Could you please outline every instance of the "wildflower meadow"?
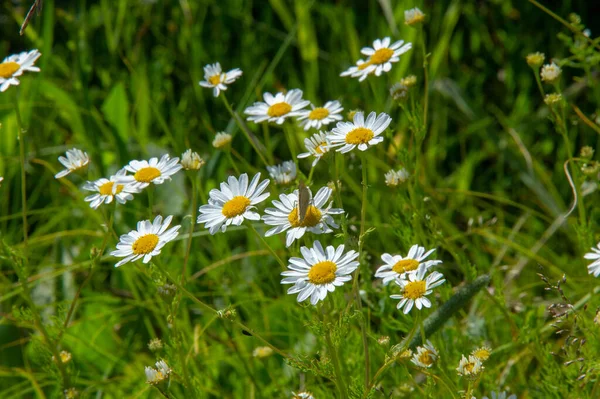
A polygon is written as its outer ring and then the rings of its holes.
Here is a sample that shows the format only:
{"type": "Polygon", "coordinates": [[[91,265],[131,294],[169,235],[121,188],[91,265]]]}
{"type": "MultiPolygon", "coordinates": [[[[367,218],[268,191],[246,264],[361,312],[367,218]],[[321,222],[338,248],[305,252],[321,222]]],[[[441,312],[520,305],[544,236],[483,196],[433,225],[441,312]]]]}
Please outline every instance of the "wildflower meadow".
{"type": "Polygon", "coordinates": [[[0,389],[0,398],[287,398],[304,399],[451,398],[455,399],[600,398],[600,208],[598,147],[600,143],[600,41],[594,1],[505,0],[324,0],[164,0],[94,1],[15,0],[0,2],[0,389]]]}

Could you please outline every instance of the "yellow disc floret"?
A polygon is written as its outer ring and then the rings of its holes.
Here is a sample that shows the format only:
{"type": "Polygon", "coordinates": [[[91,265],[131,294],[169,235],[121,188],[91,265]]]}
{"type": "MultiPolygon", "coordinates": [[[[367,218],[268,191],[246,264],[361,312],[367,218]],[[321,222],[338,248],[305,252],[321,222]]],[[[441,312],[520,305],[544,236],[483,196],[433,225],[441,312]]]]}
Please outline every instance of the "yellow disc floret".
{"type": "Polygon", "coordinates": [[[326,261],[318,262],[312,266],[308,274],[309,281],[313,284],[319,285],[331,283],[335,280],[335,273],[337,269],[337,265],[333,262],[328,260],[326,261]]]}
{"type": "Polygon", "coordinates": [[[228,218],[232,218],[236,216],[241,215],[244,213],[251,202],[247,197],[243,196],[236,196],[225,203],[222,210],[223,215],[228,218]]]}

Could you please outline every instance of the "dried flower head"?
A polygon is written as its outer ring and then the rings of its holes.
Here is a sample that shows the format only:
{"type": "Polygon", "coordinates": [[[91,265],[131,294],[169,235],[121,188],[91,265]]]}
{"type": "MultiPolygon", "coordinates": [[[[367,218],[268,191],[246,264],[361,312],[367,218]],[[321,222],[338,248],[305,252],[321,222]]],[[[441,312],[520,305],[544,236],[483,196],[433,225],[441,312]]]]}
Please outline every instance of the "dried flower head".
{"type": "Polygon", "coordinates": [[[232,139],[231,135],[225,132],[221,132],[217,133],[212,143],[213,147],[218,148],[216,149],[221,149],[227,146],[231,143],[232,139]]]}
{"type": "Polygon", "coordinates": [[[416,7],[408,10],[404,10],[405,24],[410,26],[413,25],[423,22],[426,15],[418,8],[416,7]]]}
{"type": "Polygon", "coordinates": [[[540,74],[541,78],[543,81],[551,84],[557,82],[560,76],[562,71],[560,67],[553,62],[551,64],[547,64],[542,67],[540,74]]]}
{"type": "Polygon", "coordinates": [[[200,157],[199,153],[193,152],[190,148],[182,154],[181,163],[182,167],[186,170],[198,170],[202,168],[206,163],[204,159],[200,157]]]}
{"type": "Polygon", "coordinates": [[[273,352],[272,348],[268,346],[259,346],[261,347],[256,347],[253,351],[253,356],[259,358],[265,358],[271,356],[273,352]]]}
{"type": "Polygon", "coordinates": [[[484,367],[480,359],[472,355],[467,358],[463,355],[456,370],[459,375],[464,377],[468,379],[476,379],[480,374],[483,371],[484,367]]]}
{"type": "Polygon", "coordinates": [[[150,351],[155,352],[162,350],[164,346],[162,341],[158,338],[154,338],[150,340],[148,344],[148,347],[150,351]]]}
{"type": "Polygon", "coordinates": [[[561,102],[562,98],[562,95],[558,93],[550,93],[552,94],[547,94],[544,99],[545,104],[548,105],[553,105],[561,102]]]}
{"type": "Polygon", "coordinates": [[[483,362],[487,360],[490,356],[492,351],[489,347],[484,345],[484,346],[477,348],[470,354],[476,357],[483,362]]]}

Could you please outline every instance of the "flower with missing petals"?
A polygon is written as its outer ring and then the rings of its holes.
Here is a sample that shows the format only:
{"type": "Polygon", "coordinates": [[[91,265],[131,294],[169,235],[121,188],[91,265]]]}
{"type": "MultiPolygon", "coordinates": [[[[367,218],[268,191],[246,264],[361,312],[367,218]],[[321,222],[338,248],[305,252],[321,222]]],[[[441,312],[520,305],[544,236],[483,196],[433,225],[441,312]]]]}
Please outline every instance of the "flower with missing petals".
{"type": "Polygon", "coordinates": [[[423,368],[430,368],[438,360],[439,356],[437,351],[428,339],[424,346],[418,346],[417,351],[413,356],[411,362],[417,366],[423,368]]]}
{"type": "Polygon", "coordinates": [[[88,154],[78,149],[74,148],[66,152],[66,157],[61,156],[58,158],[59,162],[67,169],[61,171],[55,175],[55,178],[58,179],[68,175],[69,174],[85,167],[89,164],[90,160],[88,154]]]}
{"type": "Polygon", "coordinates": [[[328,152],[331,144],[326,133],[324,132],[319,132],[306,139],[305,137],[304,143],[306,148],[308,152],[302,153],[297,156],[300,159],[309,157],[310,156],[314,156],[315,158],[312,164],[313,168],[317,164],[320,159],[328,152]]]}
{"type": "Polygon", "coordinates": [[[292,161],[286,161],[281,164],[273,166],[268,166],[266,167],[271,177],[275,182],[276,184],[283,185],[287,185],[294,181],[296,177],[297,172],[295,163],[292,161]]]}
{"type": "Polygon", "coordinates": [[[88,181],[83,187],[84,190],[93,192],[95,193],[84,198],[85,202],[90,202],[90,207],[96,209],[103,204],[110,204],[115,198],[118,203],[123,204],[133,199],[133,194],[141,193],[141,189],[131,184],[119,184],[118,182],[120,178],[126,174],[126,169],[122,169],[108,179],[102,178],[95,181],[88,181]]]}
{"type": "Polygon", "coordinates": [[[407,25],[414,25],[423,22],[425,18],[425,14],[418,8],[417,7],[407,10],[404,11],[405,23],[407,25]]]}

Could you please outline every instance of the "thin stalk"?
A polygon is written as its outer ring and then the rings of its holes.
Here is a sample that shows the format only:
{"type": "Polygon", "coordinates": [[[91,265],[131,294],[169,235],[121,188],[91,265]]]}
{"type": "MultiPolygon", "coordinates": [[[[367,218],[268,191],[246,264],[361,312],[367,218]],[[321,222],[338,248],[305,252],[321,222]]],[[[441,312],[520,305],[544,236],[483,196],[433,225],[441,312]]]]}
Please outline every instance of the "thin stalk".
{"type": "Polygon", "coordinates": [[[422,344],[423,345],[425,345],[427,341],[426,340],[426,335],[424,327],[423,316],[419,311],[417,318],[418,316],[418,322],[421,336],[422,344]]]}
{"type": "MultiPolygon", "coordinates": [[[[334,370],[336,377],[335,383],[340,393],[340,397],[344,399],[348,397],[348,395],[345,382],[344,381],[336,348],[331,338],[331,334],[332,328],[326,328],[325,334],[325,339],[327,347],[331,355],[332,361],[334,366],[334,370]]],[[[323,305],[321,308],[322,320],[325,327],[329,323],[333,324],[331,321],[331,317],[330,312],[326,311],[323,305]]]]}
{"type": "MultiPolygon", "coordinates": [[[[339,179],[338,156],[337,150],[333,155],[334,171],[334,177],[335,181],[334,181],[336,197],[337,204],[339,208],[343,209],[343,203],[341,193],[341,188],[339,179]]],[[[342,215],[342,229],[344,236],[344,241],[347,236],[347,223],[345,215],[342,215]]]]}
{"type": "Polygon", "coordinates": [[[221,93],[221,97],[225,106],[236,123],[239,127],[251,145],[258,155],[265,166],[268,166],[269,164],[255,142],[252,137],[252,133],[248,129],[239,116],[232,108],[225,95],[225,93],[221,93]]]}
{"type": "Polygon", "coordinates": [[[18,88],[14,90],[15,94],[15,99],[14,103],[17,122],[20,153],[21,175],[21,186],[22,208],[23,237],[24,243],[23,255],[27,264],[29,264],[28,251],[28,235],[27,212],[27,202],[26,177],[25,140],[23,126],[18,103],[18,88]]]}
{"type": "Polygon", "coordinates": [[[292,129],[291,125],[290,125],[286,123],[285,127],[284,128],[284,132],[288,146],[289,147],[292,158],[292,159],[296,165],[298,167],[297,150],[296,144],[297,144],[296,138],[292,129]]]}
{"type": "Polygon", "coordinates": [[[149,214],[149,218],[152,222],[153,217],[154,199],[154,186],[152,183],[151,185],[147,187],[148,198],[149,214]]]}
{"type": "MultiPolygon", "coordinates": [[[[177,287],[177,289],[201,308],[211,314],[221,318],[224,318],[221,312],[214,309],[197,298],[187,290],[158,263],[154,263],[159,270],[164,274],[171,283],[177,287]]],[[[231,321],[232,324],[252,335],[264,345],[270,347],[275,352],[286,359],[295,360],[289,355],[276,347],[257,333],[239,321],[227,319],[231,321]]]]}
{"type": "Polygon", "coordinates": [[[424,30],[422,25],[420,31],[422,52],[423,58],[424,80],[424,95],[423,118],[423,126],[424,134],[426,134],[427,130],[428,106],[429,91],[428,87],[429,83],[428,70],[428,64],[426,48],[424,30]]]}
{"type": "Polygon", "coordinates": [[[233,158],[230,150],[228,149],[224,152],[226,152],[228,159],[233,168],[237,175],[240,175],[240,172],[233,158]]]}
{"type": "Polygon", "coordinates": [[[194,228],[195,227],[198,209],[197,201],[198,197],[196,185],[197,187],[198,183],[197,182],[199,178],[199,172],[195,171],[190,172],[196,174],[190,178],[192,185],[192,216],[187,245],[184,260],[181,278],[181,283],[184,284],[185,283],[187,268],[188,263],[191,250],[194,228]]]}
{"type": "Polygon", "coordinates": [[[315,166],[314,163],[311,167],[308,178],[307,179],[307,185],[311,185],[310,184],[312,181],[313,174],[315,169],[315,166]]]}
{"type": "Polygon", "coordinates": [[[287,265],[286,264],[277,254],[272,248],[266,241],[263,236],[259,233],[253,225],[249,223],[248,225],[250,229],[254,232],[263,244],[267,247],[269,251],[281,266],[283,270],[287,269],[287,265]]]}

